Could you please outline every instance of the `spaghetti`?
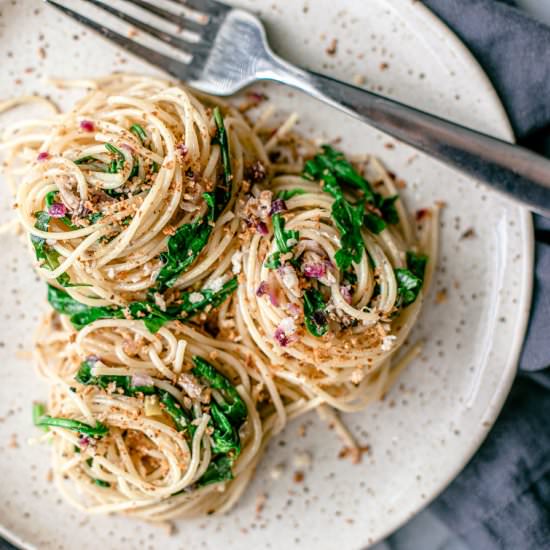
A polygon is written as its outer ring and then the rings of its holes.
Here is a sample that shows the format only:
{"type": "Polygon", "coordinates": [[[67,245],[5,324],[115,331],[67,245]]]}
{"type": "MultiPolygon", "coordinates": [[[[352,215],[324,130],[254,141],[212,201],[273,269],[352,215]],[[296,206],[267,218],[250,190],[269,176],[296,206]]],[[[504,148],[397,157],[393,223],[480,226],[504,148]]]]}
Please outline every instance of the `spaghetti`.
{"type": "MultiPolygon", "coordinates": [[[[350,161],[328,144],[321,148],[292,132],[296,115],[273,128],[273,107],[266,108],[252,124],[241,111],[207,96],[196,97],[176,83],[141,76],[115,75],[103,79],[63,84],[90,88],[90,93],[66,114],[55,113],[49,120],[18,122],[5,130],[0,149],[5,151],[6,178],[15,191],[21,224],[30,239],[40,276],[48,282],[48,300],[53,310],[41,326],[36,344],[38,371],[51,385],[47,410],[35,404],[35,423],[49,431],[40,439],[53,441],[54,478],[65,498],[88,513],[118,512],[155,521],[226,511],[235,503],[251,478],[267,441],[292,418],[314,409],[335,427],[350,449],[359,450],[337,411],[354,411],[383,396],[405,365],[421,350],[419,345],[406,345],[434,270],[437,247],[437,209],[421,211],[413,224],[397,192],[395,178],[372,156],[350,161]]],[[[0,112],[22,103],[48,101],[29,97],[0,104],[0,112]]],[[[252,106],[264,98],[252,96],[252,106]]]]}

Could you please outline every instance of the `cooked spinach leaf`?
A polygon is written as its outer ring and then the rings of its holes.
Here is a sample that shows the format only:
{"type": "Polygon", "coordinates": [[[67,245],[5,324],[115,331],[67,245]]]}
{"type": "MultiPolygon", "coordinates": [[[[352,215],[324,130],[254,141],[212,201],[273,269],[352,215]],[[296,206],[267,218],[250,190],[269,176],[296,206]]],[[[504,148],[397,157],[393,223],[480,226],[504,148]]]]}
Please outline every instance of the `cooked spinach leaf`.
{"type": "Polygon", "coordinates": [[[407,252],[407,268],[395,268],[395,274],[398,285],[398,293],[399,297],[398,306],[406,307],[414,302],[417,298],[422,288],[423,284],[426,266],[428,261],[428,256],[421,254],[417,254],[411,251],[407,252]]]}
{"type": "Polygon", "coordinates": [[[239,429],[247,416],[247,409],[245,404],[238,392],[225,376],[218,372],[213,365],[201,357],[195,356],[193,360],[195,367],[191,370],[201,383],[205,383],[218,392],[214,395],[210,408],[213,430],[212,436],[213,452],[225,454],[230,453],[232,457],[237,457],[241,450],[239,429]]]}
{"type": "Polygon", "coordinates": [[[143,321],[150,332],[155,333],[167,322],[175,320],[186,321],[209,306],[214,308],[219,306],[235,291],[238,285],[237,279],[233,278],[223,285],[219,291],[214,291],[210,289],[204,289],[195,292],[182,292],[178,300],[163,311],[154,302],[154,297],[151,301],[139,302],[132,302],[127,308],[119,307],[97,307],[84,305],[75,300],[65,292],[52,286],[48,286],[48,300],[51,306],[59,313],[70,316],[70,321],[77,330],[99,319],[119,319],[130,318],[143,321]]]}
{"type": "Polygon", "coordinates": [[[109,143],[104,143],[105,147],[108,151],[116,156],[116,159],[112,160],[108,168],[108,172],[114,174],[118,173],[124,169],[125,161],[126,160],[124,154],[118,148],[113,145],[109,143]]]}
{"type": "MultiPolygon", "coordinates": [[[[36,259],[40,261],[41,267],[50,271],[53,271],[58,268],[60,264],[59,259],[59,254],[52,246],[47,243],[46,239],[31,234],[31,240],[35,253],[36,259]]],[[[51,218],[47,212],[40,211],[35,214],[36,218],[35,228],[47,232],[49,229],[51,218]]],[[[71,286],[69,276],[67,273],[63,273],[55,280],[62,286],[66,287],[71,286]]]]}
{"type": "Polygon", "coordinates": [[[147,134],[141,125],[137,124],[133,124],[130,128],[130,132],[134,133],[140,140],[143,145],[146,142],[147,138],[147,134]]]}
{"type": "Polygon", "coordinates": [[[214,366],[204,359],[196,355],[193,360],[195,366],[192,372],[198,379],[207,384],[212,388],[218,390],[223,397],[224,401],[217,404],[224,414],[237,424],[242,423],[247,415],[247,409],[245,404],[238,392],[228,379],[216,370],[214,366]]]}
{"type": "Polygon", "coordinates": [[[42,415],[34,419],[34,424],[39,427],[58,427],[63,428],[80,433],[81,434],[99,438],[108,434],[108,427],[97,421],[95,426],[91,426],[82,422],[73,419],[52,417],[48,415],[42,415]]]}
{"type": "Polygon", "coordinates": [[[205,486],[213,483],[217,483],[223,481],[228,481],[233,479],[232,468],[233,460],[226,455],[220,455],[212,460],[202,477],[198,480],[197,484],[200,486],[205,486]]]}
{"type": "Polygon", "coordinates": [[[138,393],[149,395],[156,393],[155,386],[133,386],[131,376],[114,376],[108,375],[92,376],[93,361],[85,360],[82,363],[74,379],[81,384],[89,386],[96,386],[102,389],[106,389],[109,385],[114,383],[118,391],[122,390],[124,395],[133,396],[138,393]]]}
{"type": "Polygon", "coordinates": [[[326,304],[320,291],[316,289],[309,289],[304,292],[304,321],[307,329],[314,337],[322,337],[328,330],[328,324],[325,312],[326,308],[326,304]]]}
{"type": "Polygon", "coordinates": [[[168,240],[167,245],[167,251],[160,256],[164,264],[157,278],[157,283],[160,289],[163,290],[174,285],[181,273],[188,269],[194,262],[206,245],[213,228],[206,217],[194,222],[182,225],[168,240]]]}

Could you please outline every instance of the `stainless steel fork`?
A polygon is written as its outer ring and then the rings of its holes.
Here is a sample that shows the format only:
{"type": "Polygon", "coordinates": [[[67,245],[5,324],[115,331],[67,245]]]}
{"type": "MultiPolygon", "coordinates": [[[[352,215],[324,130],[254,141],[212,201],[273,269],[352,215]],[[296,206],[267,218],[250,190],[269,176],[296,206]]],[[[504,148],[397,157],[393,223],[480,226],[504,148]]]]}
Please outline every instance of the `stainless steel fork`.
{"type": "Polygon", "coordinates": [[[138,29],[165,43],[188,53],[191,59],[186,63],[155,51],[53,0],[43,0],[74,19],[98,32],[121,47],[201,91],[215,95],[231,95],[255,81],[270,80],[282,83],[300,90],[353,116],[455,168],[522,203],[533,211],[550,216],[550,161],[528,150],[475,131],[386,98],[323,75],[297,68],[274,54],[269,47],[261,21],[249,12],[233,8],[215,0],[169,0],[176,6],[202,15],[202,18],[189,17],[189,13],[177,14],[145,0],[123,0],[138,7],[145,14],[153,14],[197,35],[196,41],[177,33],[171,34],[99,0],[82,0],[106,11],[138,29]]]}

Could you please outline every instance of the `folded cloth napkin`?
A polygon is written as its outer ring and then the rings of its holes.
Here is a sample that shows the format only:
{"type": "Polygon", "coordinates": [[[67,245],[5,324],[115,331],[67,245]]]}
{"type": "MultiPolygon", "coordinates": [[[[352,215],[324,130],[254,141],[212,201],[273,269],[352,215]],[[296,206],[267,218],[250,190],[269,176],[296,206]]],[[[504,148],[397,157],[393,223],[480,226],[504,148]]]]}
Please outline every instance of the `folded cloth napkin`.
{"type": "MultiPolygon", "coordinates": [[[[521,358],[519,374],[501,415],[480,450],[457,479],[432,505],[431,510],[473,550],[534,550],[550,548],[550,232],[550,220],[535,216],[536,256],[535,283],[532,310],[528,333],[521,358]]],[[[519,142],[550,155],[550,28],[534,20],[514,6],[513,0],[425,0],[425,4],[451,27],[470,49],[492,80],[508,112],[519,142]]]]}

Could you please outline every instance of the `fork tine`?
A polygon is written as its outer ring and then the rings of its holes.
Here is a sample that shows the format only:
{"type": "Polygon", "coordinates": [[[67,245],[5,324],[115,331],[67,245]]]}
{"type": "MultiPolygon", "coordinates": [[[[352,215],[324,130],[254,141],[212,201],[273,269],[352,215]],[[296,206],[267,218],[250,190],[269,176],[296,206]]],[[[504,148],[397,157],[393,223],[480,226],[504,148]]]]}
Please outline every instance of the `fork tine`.
{"type": "Polygon", "coordinates": [[[204,29],[205,25],[179,15],[173,13],[143,0],[123,0],[126,2],[139,7],[140,8],[145,11],[155,15],[160,18],[172,23],[176,23],[180,28],[197,33],[201,33],[204,29]]]}
{"type": "Polygon", "coordinates": [[[209,15],[214,15],[223,14],[231,10],[233,8],[225,4],[216,0],[170,0],[173,2],[182,5],[191,9],[195,11],[203,13],[209,15]]]}
{"type": "Polygon", "coordinates": [[[151,35],[161,41],[172,46],[183,49],[185,52],[186,46],[190,43],[154,27],[123,12],[116,8],[97,0],[82,0],[88,3],[92,4],[101,9],[113,15],[135,27],[151,35]]]}
{"type": "Polygon", "coordinates": [[[44,1],[54,7],[69,17],[101,34],[106,38],[133,54],[166,71],[170,74],[180,79],[184,80],[192,78],[190,66],[157,52],[134,41],[129,39],[114,31],[52,0],[46,0],[44,1]]]}

